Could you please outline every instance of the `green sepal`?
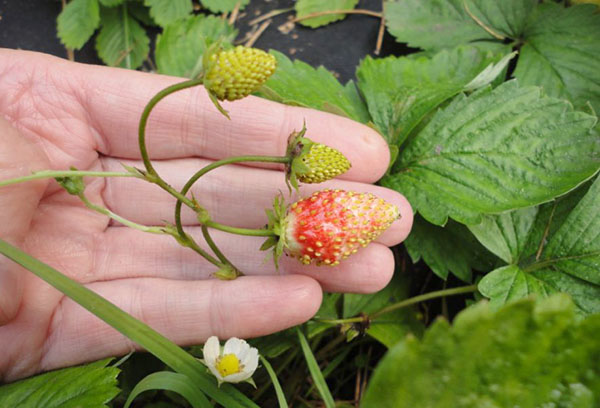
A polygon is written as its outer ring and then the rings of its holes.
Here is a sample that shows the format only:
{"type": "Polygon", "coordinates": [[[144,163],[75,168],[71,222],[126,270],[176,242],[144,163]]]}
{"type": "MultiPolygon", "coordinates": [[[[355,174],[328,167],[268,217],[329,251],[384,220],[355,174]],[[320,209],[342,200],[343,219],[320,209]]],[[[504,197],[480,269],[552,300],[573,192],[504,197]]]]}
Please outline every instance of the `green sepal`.
{"type": "MultiPolygon", "coordinates": [[[[74,195],[78,195],[82,194],[85,190],[85,185],[83,181],[83,176],[63,176],[61,177],[55,177],[55,179],[69,194],[74,195]]],[[[78,170],[71,165],[70,170],[74,171],[78,170]]]]}
{"type": "Polygon", "coordinates": [[[308,152],[314,143],[314,142],[304,136],[306,132],[306,124],[304,121],[302,129],[299,132],[293,131],[288,138],[288,145],[286,151],[286,155],[290,161],[285,167],[286,179],[286,184],[291,195],[292,188],[297,191],[299,190],[299,185],[297,175],[297,173],[309,171],[309,168],[302,162],[301,157],[308,152]]]}
{"type": "Polygon", "coordinates": [[[123,168],[129,173],[138,178],[145,178],[145,172],[142,170],[132,166],[125,165],[124,163],[120,163],[123,168]]]}
{"type": "Polygon", "coordinates": [[[231,265],[222,265],[218,271],[213,274],[213,276],[221,280],[233,280],[244,274],[241,272],[233,266],[231,265]]]}
{"type": "Polygon", "coordinates": [[[277,269],[278,267],[278,261],[282,254],[285,247],[285,225],[284,221],[287,213],[287,206],[283,198],[283,194],[279,193],[273,200],[273,208],[266,210],[268,221],[268,229],[272,230],[277,236],[271,236],[266,239],[260,248],[260,250],[264,251],[274,247],[273,252],[273,260],[277,269]]]}
{"type": "Polygon", "coordinates": [[[231,119],[228,113],[222,106],[217,98],[217,96],[212,92],[208,91],[208,88],[206,88],[209,96],[214,105],[220,113],[224,115],[227,119],[231,119]]]}

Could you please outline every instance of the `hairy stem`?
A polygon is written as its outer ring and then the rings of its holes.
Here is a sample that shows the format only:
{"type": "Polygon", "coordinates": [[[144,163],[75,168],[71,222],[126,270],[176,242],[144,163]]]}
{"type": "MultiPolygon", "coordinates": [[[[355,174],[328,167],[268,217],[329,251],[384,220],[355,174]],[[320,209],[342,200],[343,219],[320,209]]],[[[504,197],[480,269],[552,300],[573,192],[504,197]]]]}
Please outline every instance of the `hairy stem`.
{"type": "Polygon", "coordinates": [[[42,170],[44,171],[39,171],[27,176],[11,179],[0,181],[0,187],[6,186],[23,182],[40,179],[60,177],[80,176],[103,177],[127,177],[142,178],[142,176],[133,173],[115,172],[90,171],[68,170],[42,170]]]}
{"type": "Polygon", "coordinates": [[[145,138],[146,128],[149,116],[154,107],[165,97],[175,92],[202,84],[204,79],[201,77],[193,79],[172,85],[162,90],[158,93],[149,101],[144,110],[140,119],[138,131],[138,139],[141,156],[147,172],[146,176],[146,180],[156,184],[191,208],[194,208],[194,204],[183,195],[173,188],[160,177],[152,165],[148,155],[145,138]]]}
{"type": "Polygon", "coordinates": [[[104,207],[94,204],[88,200],[84,193],[80,193],[78,196],[87,207],[101,214],[105,215],[114,220],[128,227],[145,232],[157,234],[162,234],[167,233],[163,227],[149,226],[144,225],[136,223],[114,213],[108,209],[104,207]]]}

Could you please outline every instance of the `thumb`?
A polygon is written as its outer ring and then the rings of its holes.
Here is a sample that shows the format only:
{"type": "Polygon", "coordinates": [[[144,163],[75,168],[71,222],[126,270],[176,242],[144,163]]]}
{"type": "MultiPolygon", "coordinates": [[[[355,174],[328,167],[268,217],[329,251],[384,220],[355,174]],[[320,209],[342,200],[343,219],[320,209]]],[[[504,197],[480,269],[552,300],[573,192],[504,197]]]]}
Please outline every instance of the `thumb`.
{"type": "MultiPolygon", "coordinates": [[[[29,229],[35,211],[47,185],[47,181],[41,180],[0,187],[0,238],[14,245],[21,245],[29,229]]],[[[0,115],[0,181],[29,175],[34,171],[48,168],[48,160],[45,154],[33,143],[29,141],[4,119],[0,115]]],[[[6,324],[16,316],[21,302],[23,277],[27,272],[0,254],[0,325],[6,324]]]]}

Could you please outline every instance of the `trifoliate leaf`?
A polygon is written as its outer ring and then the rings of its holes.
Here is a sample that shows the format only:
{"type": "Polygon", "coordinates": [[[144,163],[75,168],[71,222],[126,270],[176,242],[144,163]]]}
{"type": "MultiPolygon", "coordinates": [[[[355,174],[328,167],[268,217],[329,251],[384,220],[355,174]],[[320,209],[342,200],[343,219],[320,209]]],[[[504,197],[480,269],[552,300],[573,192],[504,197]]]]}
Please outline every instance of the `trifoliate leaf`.
{"type": "MultiPolygon", "coordinates": [[[[569,293],[581,313],[600,313],[600,233],[600,178],[597,178],[583,197],[566,216],[563,209],[571,207],[572,199],[565,199],[553,205],[552,212],[539,218],[545,219],[546,225],[533,221],[535,212],[530,210],[527,215],[522,211],[517,216],[504,215],[491,220],[497,220],[503,217],[508,221],[504,224],[498,223],[496,231],[482,232],[491,219],[488,219],[481,225],[475,227],[477,238],[488,238],[487,246],[493,251],[499,252],[500,245],[490,246],[489,237],[496,232],[506,237],[513,227],[514,237],[504,240],[508,242],[519,242],[519,245],[508,245],[514,254],[509,258],[512,264],[495,270],[484,277],[479,284],[479,289],[496,306],[510,300],[534,294],[545,296],[559,291],[569,293]],[[542,237],[537,231],[536,224],[545,228],[542,237]],[[520,228],[526,224],[528,228],[520,228]]],[[[502,242],[502,238],[498,237],[495,243],[502,242]]],[[[579,195],[577,190],[575,197],[579,195]]]]}
{"type": "Polygon", "coordinates": [[[66,47],[78,50],[88,41],[100,23],[100,16],[98,0],[73,0],[62,10],[57,19],[57,34],[61,41],[66,47]]]}
{"type": "Polygon", "coordinates": [[[538,0],[504,0],[500,1],[480,0],[465,0],[463,6],[465,10],[476,22],[490,30],[497,36],[512,38],[519,38],[523,31],[528,18],[531,13],[538,3],[538,0]]]}
{"type": "Polygon", "coordinates": [[[464,224],[479,224],[482,214],[496,213],[536,205],[572,190],[595,173],[599,168],[600,146],[598,135],[592,130],[597,120],[595,116],[573,110],[568,102],[544,96],[538,87],[519,87],[516,81],[509,81],[495,89],[485,88],[469,96],[459,95],[445,109],[438,111],[424,128],[408,141],[390,175],[384,177],[380,183],[405,194],[413,206],[426,220],[442,226],[449,216],[464,224]]]}
{"type": "Polygon", "coordinates": [[[411,233],[404,243],[414,264],[422,259],[436,275],[443,279],[447,279],[449,272],[466,282],[471,282],[472,274],[472,269],[483,271],[489,271],[495,263],[494,257],[478,242],[465,226],[455,222],[450,221],[443,228],[429,223],[416,215],[411,233]]]}
{"type": "Polygon", "coordinates": [[[391,57],[376,59],[368,57],[363,60],[357,70],[358,85],[365,99],[374,122],[389,144],[400,145],[426,116],[445,101],[459,93],[471,82],[469,89],[488,85],[502,70],[495,70],[490,74],[486,67],[495,67],[494,63],[500,60],[501,54],[484,51],[474,46],[460,46],[450,50],[444,50],[430,57],[391,57]],[[476,87],[472,83],[475,77],[480,78],[476,87]],[[487,72],[485,80],[481,80],[480,73],[487,72]]]}
{"type": "MultiPolygon", "coordinates": [[[[295,5],[297,17],[300,18],[314,13],[337,10],[350,10],[354,8],[358,2],[358,0],[298,0],[295,5]]],[[[326,25],[332,22],[344,19],[347,15],[343,14],[332,14],[330,15],[325,15],[300,21],[299,23],[306,26],[314,28],[326,25]]]]}
{"type": "Polygon", "coordinates": [[[192,13],[193,9],[192,0],[144,0],[144,4],[150,8],[150,14],[154,21],[161,26],[164,27],[178,20],[186,18],[192,13]]]}
{"type": "Polygon", "coordinates": [[[99,408],[108,407],[107,403],[113,399],[120,391],[118,387],[116,378],[120,371],[117,367],[106,367],[111,359],[105,359],[87,365],[63,369],[50,372],[3,386],[0,386],[0,407],[56,408],[99,408]]]}
{"type": "Polygon", "coordinates": [[[233,11],[237,4],[240,3],[240,11],[248,4],[250,0],[200,0],[201,5],[214,13],[224,13],[233,11]]]}
{"type": "Polygon", "coordinates": [[[109,66],[118,66],[131,69],[135,69],[139,67],[147,57],[149,52],[149,39],[143,27],[134,19],[129,15],[126,4],[120,7],[110,8],[106,8],[102,10],[102,27],[96,39],[96,49],[100,58],[109,66]]]}
{"type": "Polygon", "coordinates": [[[225,43],[232,42],[238,31],[225,21],[215,16],[198,15],[167,27],[157,38],[155,56],[158,72],[164,74],[189,78],[199,73],[202,67],[203,54],[210,45],[218,41],[225,43]]]}
{"type": "Polygon", "coordinates": [[[414,47],[418,47],[429,50],[439,50],[443,48],[448,48],[478,40],[489,40],[495,38],[473,20],[464,9],[464,0],[399,0],[386,2],[384,10],[387,27],[390,33],[400,42],[405,42],[414,47]]]}
{"type": "Polygon", "coordinates": [[[345,116],[363,123],[369,122],[370,118],[366,107],[360,97],[354,83],[350,80],[344,87],[339,83],[332,73],[323,67],[315,68],[299,60],[292,61],[283,54],[272,49],[270,53],[277,58],[278,66],[276,71],[257,93],[258,95],[275,101],[293,105],[309,107],[345,116]]]}
{"type": "Polygon", "coordinates": [[[518,407],[522,408],[563,407],[594,408],[600,401],[600,344],[597,340],[597,334],[600,329],[600,315],[591,316],[582,321],[576,318],[572,302],[564,294],[543,300],[525,299],[506,306],[494,313],[485,302],[478,303],[457,315],[452,326],[440,319],[429,328],[421,341],[411,336],[394,346],[377,366],[361,404],[365,408],[411,408],[416,407],[445,408],[518,407]]]}
{"type": "Polygon", "coordinates": [[[600,13],[594,13],[596,7],[592,5],[583,5],[566,8],[552,2],[545,2],[537,7],[524,32],[524,44],[521,49],[520,56],[514,75],[524,85],[541,85],[548,95],[569,99],[579,108],[584,106],[589,100],[596,112],[600,112],[600,13]]]}

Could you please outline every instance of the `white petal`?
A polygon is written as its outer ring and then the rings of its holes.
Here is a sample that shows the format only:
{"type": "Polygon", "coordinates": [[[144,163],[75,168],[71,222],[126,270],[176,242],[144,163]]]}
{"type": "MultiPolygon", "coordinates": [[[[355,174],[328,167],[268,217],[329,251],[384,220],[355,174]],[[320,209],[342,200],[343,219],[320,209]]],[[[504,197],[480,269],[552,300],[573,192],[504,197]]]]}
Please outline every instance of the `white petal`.
{"type": "Polygon", "coordinates": [[[251,376],[257,368],[259,360],[258,350],[255,348],[250,348],[250,349],[242,363],[244,367],[243,372],[249,372],[251,376]]]}
{"type": "Polygon", "coordinates": [[[238,359],[243,362],[251,349],[250,345],[244,340],[242,340],[242,342],[240,346],[240,350],[237,354],[238,359]]]}
{"type": "Polygon", "coordinates": [[[217,358],[220,356],[220,346],[218,338],[216,336],[212,336],[207,339],[204,345],[203,350],[203,356],[206,363],[209,368],[211,368],[215,367],[217,358]]]}
{"type": "Polygon", "coordinates": [[[222,381],[233,383],[238,383],[246,380],[252,376],[252,373],[249,373],[244,370],[244,371],[224,377],[222,381]]]}
{"type": "Polygon", "coordinates": [[[215,366],[209,365],[208,367],[212,374],[216,377],[218,381],[223,382],[224,380],[224,379],[216,368],[215,366]]]}
{"type": "Polygon", "coordinates": [[[240,339],[235,337],[231,337],[233,338],[228,339],[224,346],[223,355],[232,354],[238,356],[238,354],[241,350],[243,340],[240,339]]]}

